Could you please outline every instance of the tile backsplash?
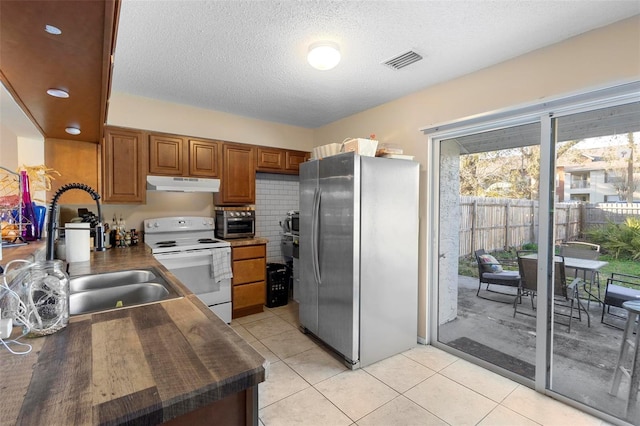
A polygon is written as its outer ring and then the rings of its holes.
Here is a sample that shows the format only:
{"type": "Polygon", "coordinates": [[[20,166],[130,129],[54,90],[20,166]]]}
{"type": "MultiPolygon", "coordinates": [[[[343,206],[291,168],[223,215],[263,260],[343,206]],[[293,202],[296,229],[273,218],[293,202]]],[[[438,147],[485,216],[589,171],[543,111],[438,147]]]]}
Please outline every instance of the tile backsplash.
{"type": "Polygon", "coordinates": [[[281,236],[283,231],[279,223],[284,221],[287,211],[299,209],[299,177],[295,175],[285,175],[261,173],[256,173],[256,236],[266,238],[270,241],[267,245],[267,262],[284,263],[280,247],[281,236]]]}

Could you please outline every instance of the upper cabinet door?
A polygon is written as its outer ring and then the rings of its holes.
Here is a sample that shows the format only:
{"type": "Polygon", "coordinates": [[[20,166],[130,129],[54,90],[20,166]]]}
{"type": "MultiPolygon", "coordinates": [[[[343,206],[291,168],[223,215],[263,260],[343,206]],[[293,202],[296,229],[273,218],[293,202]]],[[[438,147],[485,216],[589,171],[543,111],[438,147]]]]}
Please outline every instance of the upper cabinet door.
{"type": "Polygon", "coordinates": [[[255,168],[256,162],[255,155],[255,148],[251,146],[239,144],[230,144],[224,143],[222,149],[222,155],[223,163],[220,192],[214,194],[214,203],[220,205],[224,204],[229,205],[255,204],[255,168]]]}
{"type": "Polygon", "coordinates": [[[310,158],[310,152],[292,151],[287,151],[286,153],[285,170],[290,171],[299,172],[299,164],[305,162],[310,158]]]}
{"type": "Polygon", "coordinates": [[[102,200],[106,203],[144,203],[146,198],[146,161],[147,146],[144,132],[115,128],[106,128],[104,142],[102,146],[103,194],[102,200]]]}
{"type": "Polygon", "coordinates": [[[163,135],[150,135],[149,140],[149,156],[150,154],[149,173],[152,175],[160,175],[183,176],[186,171],[184,166],[185,162],[185,149],[184,141],[182,138],[163,135]]]}
{"type": "Polygon", "coordinates": [[[189,139],[189,175],[194,176],[210,178],[220,178],[220,162],[222,142],[218,142],[189,139]]]}
{"type": "Polygon", "coordinates": [[[285,155],[285,151],[280,149],[274,148],[257,147],[257,171],[274,172],[282,171],[284,169],[285,155]]]}

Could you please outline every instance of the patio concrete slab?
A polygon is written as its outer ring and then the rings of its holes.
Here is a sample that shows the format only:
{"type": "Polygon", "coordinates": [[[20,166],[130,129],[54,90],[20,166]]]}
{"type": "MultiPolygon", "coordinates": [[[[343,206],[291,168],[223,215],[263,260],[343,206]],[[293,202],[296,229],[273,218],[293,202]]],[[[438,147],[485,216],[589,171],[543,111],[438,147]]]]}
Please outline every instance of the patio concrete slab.
{"type": "MultiPolygon", "coordinates": [[[[567,326],[567,318],[556,314],[554,323],[552,389],[558,393],[612,415],[623,418],[626,401],[627,382],[624,378],[618,397],[608,394],[621,344],[623,331],[600,323],[602,309],[600,304],[591,302],[588,311],[592,320],[590,328],[583,313],[581,322],[573,318],[570,333],[567,326]]],[[[476,278],[459,276],[458,285],[458,315],[456,319],[440,326],[438,341],[454,345],[467,339],[478,343],[468,345],[466,352],[476,352],[475,356],[502,367],[511,366],[518,374],[522,374],[517,365],[508,363],[516,359],[524,365],[528,364],[535,365],[535,351],[536,341],[535,318],[524,314],[534,315],[529,298],[518,305],[518,314],[514,317],[513,301],[515,297],[515,290],[510,296],[483,292],[496,300],[486,300],[476,296],[478,282],[476,278]]],[[[640,424],[640,401],[626,419],[633,424],[640,424]]],[[[624,327],[624,321],[608,317],[608,321],[624,327]]]]}

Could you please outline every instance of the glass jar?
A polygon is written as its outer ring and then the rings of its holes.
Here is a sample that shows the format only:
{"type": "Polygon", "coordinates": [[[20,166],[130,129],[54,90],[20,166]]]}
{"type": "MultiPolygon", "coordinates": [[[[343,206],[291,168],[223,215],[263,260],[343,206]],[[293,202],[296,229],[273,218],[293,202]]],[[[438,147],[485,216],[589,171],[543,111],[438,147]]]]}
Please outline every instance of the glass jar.
{"type": "Polygon", "coordinates": [[[28,337],[34,337],[48,335],[56,332],[67,326],[69,317],[69,279],[63,268],[63,262],[59,260],[51,261],[38,261],[31,266],[28,274],[22,283],[21,299],[26,308],[24,318],[26,323],[24,326],[28,337]]]}

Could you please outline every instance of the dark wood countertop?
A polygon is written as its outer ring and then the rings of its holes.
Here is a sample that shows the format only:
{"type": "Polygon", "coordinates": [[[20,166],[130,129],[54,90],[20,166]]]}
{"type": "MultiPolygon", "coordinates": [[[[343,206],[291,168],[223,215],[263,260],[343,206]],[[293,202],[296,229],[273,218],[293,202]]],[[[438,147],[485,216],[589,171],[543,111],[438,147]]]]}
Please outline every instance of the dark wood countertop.
{"type": "Polygon", "coordinates": [[[73,316],[66,328],[50,336],[21,340],[34,346],[28,355],[13,355],[0,347],[1,390],[0,419],[2,424],[120,424],[126,422],[141,424],[156,424],[195,410],[256,385],[265,380],[265,359],[183,286],[174,276],[155,260],[144,244],[136,247],[92,253],[90,263],[72,265],[69,270],[71,275],[150,267],[158,268],[184,297],[143,306],[118,309],[107,312],[73,316]]]}

